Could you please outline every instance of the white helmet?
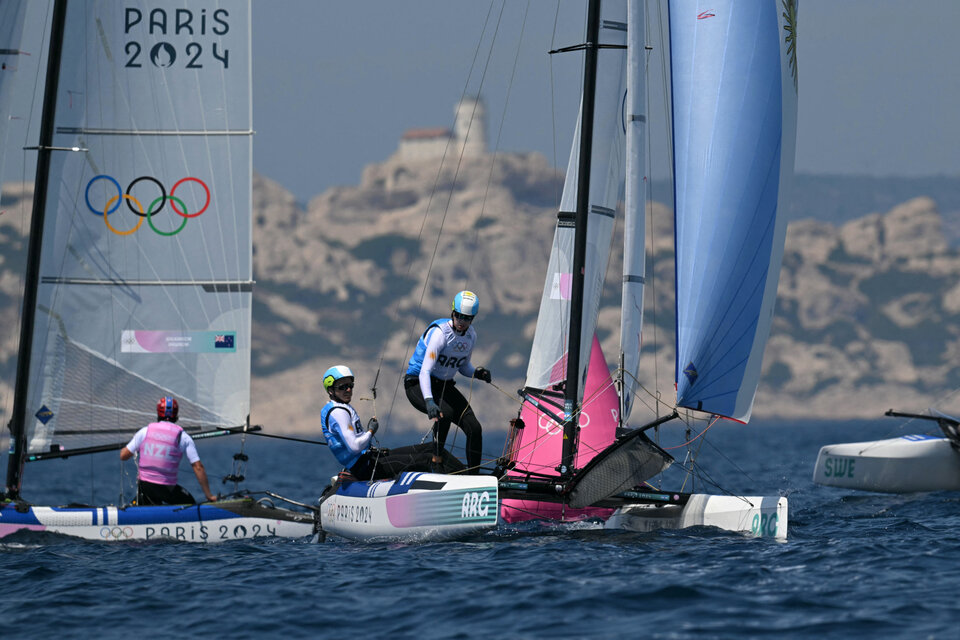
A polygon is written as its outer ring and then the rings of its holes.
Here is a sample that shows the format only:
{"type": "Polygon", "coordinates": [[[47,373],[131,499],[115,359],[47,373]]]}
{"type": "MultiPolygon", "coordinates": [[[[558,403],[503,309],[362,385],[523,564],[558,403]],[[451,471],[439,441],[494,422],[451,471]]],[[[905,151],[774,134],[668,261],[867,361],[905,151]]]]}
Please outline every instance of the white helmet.
{"type": "Polygon", "coordinates": [[[455,313],[468,316],[476,316],[479,310],[479,300],[475,293],[466,290],[458,293],[455,297],[453,302],[452,309],[455,313]]]}
{"type": "Polygon", "coordinates": [[[339,379],[347,377],[353,378],[355,376],[350,369],[344,365],[337,365],[330,368],[324,373],[323,382],[324,389],[328,391],[333,384],[339,379]]]}

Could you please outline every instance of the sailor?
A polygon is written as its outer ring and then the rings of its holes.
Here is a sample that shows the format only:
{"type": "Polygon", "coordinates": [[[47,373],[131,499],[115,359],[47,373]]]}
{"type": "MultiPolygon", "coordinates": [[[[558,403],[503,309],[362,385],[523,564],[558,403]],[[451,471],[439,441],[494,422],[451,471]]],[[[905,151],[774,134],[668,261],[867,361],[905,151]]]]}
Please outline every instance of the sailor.
{"type": "Polygon", "coordinates": [[[342,465],[358,480],[372,480],[392,478],[405,471],[419,471],[444,470],[441,458],[433,454],[433,447],[430,443],[389,449],[371,447],[371,441],[380,426],[376,418],[370,418],[364,430],[358,414],[351,404],[354,386],[354,373],[345,365],[335,365],[324,372],[323,385],[330,399],[321,411],[321,429],[331,452],[342,465]]]}
{"type": "Polygon", "coordinates": [[[182,457],[186,456],[208,501],[216,501],[217,497],[210,490],[206,473],[192,438],[177,423],[179,411],[176,399],[166,395],[157,402],[158,421],[141,428],[120,452],[120,460],[128,460],[138,452],[138,505],[158,505],[167,504],[176,505],[197,503],[192,495],[177,483],[178,466],[182,457]]]}
{"type": "Polygon", "coordinates": [[[491,383],[491,373],[483,367],[475,367],[471,362],[471,354],[478,337],[472,323],[479,310],[479,299],[472,291],[461,291],[455,296],[450,317],[434,320],[424,331],[409,362],[404,384],[407,397],[413,406],[434,421],[434,439],[439,451],[444,447],[451,423],[457,424],[466,435],[466,455],[468,468],[475,470],[480,466],[482,453],[482,431],[481,426],[467,400],[455,387],[454,377],[457,373],[491,383]]]}

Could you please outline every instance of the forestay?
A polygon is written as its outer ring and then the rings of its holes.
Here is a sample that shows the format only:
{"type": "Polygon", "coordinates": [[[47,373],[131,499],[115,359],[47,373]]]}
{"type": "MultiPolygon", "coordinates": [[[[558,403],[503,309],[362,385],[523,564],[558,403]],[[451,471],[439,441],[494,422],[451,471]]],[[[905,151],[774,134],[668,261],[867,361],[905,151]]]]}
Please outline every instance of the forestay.
{"type": "Polygon", "coordinates": [[[782,206],[793,169],[796,111],[796,65],[793,44],[794,4],[769,1],[670,2],[671,61],[675,160],[677,332],[677,405],[744,421],[749,420],[774,307],[786,227],[782,206]]]}
{"type": "Polygon", "coordinates": [[[182,425],[236,426],[245,422],[249,411],[251,300],[251,79],[249,3],[244,0],[185,6],[157,2],[76,0],[69,2],[56,106],[54,145],[47,199],[26,414],[28,453],[120,442],[149,421],[157,396],[167,393],[179,398],[182,425]]]}

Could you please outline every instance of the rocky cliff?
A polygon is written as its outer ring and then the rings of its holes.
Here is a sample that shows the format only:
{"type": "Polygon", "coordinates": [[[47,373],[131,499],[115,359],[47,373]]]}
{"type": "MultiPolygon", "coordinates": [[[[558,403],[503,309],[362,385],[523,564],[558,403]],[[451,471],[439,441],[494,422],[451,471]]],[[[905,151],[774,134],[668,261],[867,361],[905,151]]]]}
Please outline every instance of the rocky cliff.
{"type": "MultiPolygon", "coordinates": [[[[479,155],[439,169],[436,162],[391,160],[367,167],[359,186],[332,188],[302,207],[280,184],[258,175],[254,183],[254,346],[253,419],[276,431],[318,431],[317,416],[326,398],[319,382],[324,369],[341,362],[357,371],[361,414],[376,413],[397,427],[424,429],[425,421],[408,406],[399,383],[407,359],[427,320],[447,314],[455,291],[469,287],[481,297],[482,310],[475,326],[481,338],[473,360],[493,371],[495,387],[461,381],[486,429],[501,428],[518,410],[514,391],[521,385],[533,333],[563,178],[538,154],[479,155]],[[376,401],[369,390],[378,372],[376,401]]],[[[774,327],[767,349],[754,414],[758,418],[874,418],[889,406],[918,411],[934,404],[959,411],[960,356],[960,253],[947,242],[937,204],[922,196],[838,226],[808,218],[789,226],[774,327]]],[[[667,206],[653,204],[648,229],[648,278],[642,380],[646,405],[657,392],[669,404],[673,388],[672,219],[667,206]]],[[[23,259],[25,224],[0,215],[0,319],[7,328],[15,326],[17,296],[23,259]]],[[[618,339],[620,252],[613,251],[598,332],[609,362],[614,365],[618,339]]],[[[0,339],[1,391],[8,409],[17,332],[8,330],[0,339]]],[[[4,208],[31,197],[29,188],[4,190],[4,208]]]]}

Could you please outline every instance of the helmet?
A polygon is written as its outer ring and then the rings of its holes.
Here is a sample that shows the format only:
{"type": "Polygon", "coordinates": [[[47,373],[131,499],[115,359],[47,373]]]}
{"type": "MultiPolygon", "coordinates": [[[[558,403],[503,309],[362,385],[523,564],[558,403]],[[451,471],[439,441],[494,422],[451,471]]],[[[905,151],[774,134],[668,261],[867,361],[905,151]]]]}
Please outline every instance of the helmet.
{"type": "Polygon", "coordinates": [[[157,403],[157,412],[158,420],[164,421],[175,422],[178,420],[178,415],[179,409],[177,401],[173,398],[169,396],[164,396],[157,403]]]}
{"type": "Polygon", "coordinates": [[[462,315],[473,316],[477,315],[479,308],[479,300],[475,293],[468,291],[462,291],[455,295],[452,307],[453,311],[462,315]]]}
{"type": "Polygon", "coordinates": [[[344,365],[337,365],[330,368],[324,373],[323,382],[324,389],[328,391],[333,384],[338,380],[342,378],[349,377],[353,378],[355,376],[350,369],[344,365]]]}

